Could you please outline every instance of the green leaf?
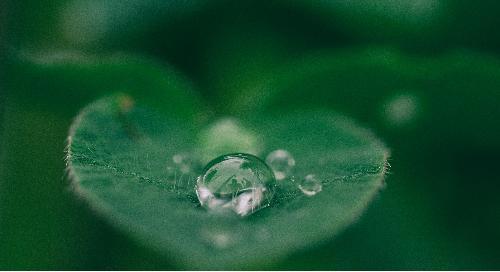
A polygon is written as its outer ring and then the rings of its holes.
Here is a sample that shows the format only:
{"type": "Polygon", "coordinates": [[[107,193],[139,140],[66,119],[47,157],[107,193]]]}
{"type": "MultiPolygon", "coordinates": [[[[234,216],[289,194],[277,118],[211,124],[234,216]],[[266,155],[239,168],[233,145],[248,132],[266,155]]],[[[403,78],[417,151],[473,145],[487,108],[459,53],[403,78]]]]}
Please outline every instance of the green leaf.
{"type": "Polygon", "coordinates": [[[92,0],[88,1],[76,0],[57,0],[48,5],[43,5],[35,1],[29,0],[21,3],[12,1],[6,4],[10,16],[6,16],[5,23],[8,27],[5,37],[8,44],[17,48],[91,48],[103,51],[113,48],[129,48],[135,45],[150,42],[151,38],[147,39],[149,33],[160,26],[165,28],[170,26],[179,19],[194,13],[209,4],[202,1],[163,1],[151,0],[141,1],[137,0],[127,1],[121,1],[113,0],[104,2],[92,0]]]}
{"type": "Polygon", "coordinates": [[[164,28],[170,26],[173,22],[202,8],[209,4],[203,1],[180,1],[176,0],[167,2],[154,0],[139,1],[135,0],[131,1],[118,1],[114,0],[105,2],[92,0],[88,1],[75,0],[62,7],[61,15],[61,36],[70,44],[74,46],[86,47],[113,46],[122,47],[131,46],[127,43],[138,44],[146,42],[150,39],[137,39],[138,36],[143,37],[145,33],[147,34],[160,25],[164,28]]]}
{"type": "MultiPolygon", "coordinates": [[[[387,163],[388,151],[370,132],[358,127],[351,120],[328,111],[305,111],[243,119],[239,123],[258,137],[263,148],[260,157],[276,149],[285,149],[292,153],[297,163],[293,175],[299,180],[309,174],[315,174],[323,183],[323,191],[312,197],[305,197],[293,183],[280,185],[271,206],[245,218],[218,215],[208,212],[198,204],[194,191],[195,175],[177,176],[174,180],[169,179],[168,164],[176,153],[187,152],[201,157],[198,138],[198,128],[189,126],[172,117],[163,116],[138,106],[133,108],[123,107],[123,102],[131,98],[120,96],[112,96],[98,101],[85,108],[75,121],[70,132],[67,154],[68,171],[76,192],[87,201],[94,210],[145,244],[165,254],[181,265],[193,268],[249,268],[275,262],[296,250],[309,247],[329,240],[358,218],[382,186],[387,163]]],[[[245,152],[234,147],[231,152],[245,152]]],[[[208,134],[202,134],[205,141],[208,134]]]]}
{"type": "Polygon", "coordinates": [[[489,56],[466,51],[454,51],[435,58],[410,56],[392,48],[368,48],[317,52],[292,61],[273,71],[272,79],[253,82],[245,87],[246,92],[240,94],[231,102],[223,101],[232,106],[231,111],[242,115],[257,111],[287,111],[291,109],[319,107],[329,108],[345,113],[373,126],[387,141],[391,141],[391,146],[398,143],[398,148],[413,148],[416,154],[420,154],[423,146],[433,149],[445,147],[450,148],[469,146],[497,146],[500,133],[497,117],[500,113],[498,105],[500,82],[500,61],[489,56]],[[460,127],[455,123],[460,119],[460,127]],[[416,144],[408,145],[408,141],[416,144]]]}
{"type": "Polygon", "coordinates": [[[51,51],[34,53],[23,51],[8,57],[6,88],[9,95],[30,106],[35,105],[74,115],[75,110],[105,94],[120,92],[126,93],[136,96],[139,101],[147,103],[157,109],[190,119],[198,118],[204,107],[195,90],[193,84],[173,67],[168,64],[142,56],[126,54],[116,54],[105,56],[86,54],[76,51],[51,51]]]}
{"type": "MultiPolygon", "coordinates": [[[[5,111],[0,123],[0,219],[0,242],[5,250],[0,250],[0,267],[13,269],[23,267],[55,269],[54,268],[80,269],[100,266],[105,259],[107,268],[137,267],[147,263],[146,267],[163,264],[164,260],[151,265],[150,258],[141,257],[147,252],[135,247],[135,243],[119,238],[88,211],[86,205],[76,205],[74,197],[67,193],[67,184],[61,182],[64,168],[60,150],[64,148],[67,129],[76,113],[85,105],[106,93],[123,92],[138,96],[137,101],[162,112],[190,121],[206,115],[204,108],[191,83],[169,65],[146,57],[121,54],[106,56],[84,54],[73,51],[56,51],[36,54],[21,50],[19,55],[9,55],[5,67],[6,76],[2,86],[6,96],[0,95],[0,111],[5,111]],[[81,254],[86,251],[93,254],[81,254]]],[[[125,106],[132,101],[123,101],[125,106]]]]}
{"type": "MultiPolygon", "coordinates": [[[[323,48],[325,46],[338,46],[338,39],[330,38],[334,35],[327,30],[326,26],[309,17],[304,16],[302,10],[291,9],[289,3],[257,3],[250,2],[237,5],[228,5],[224,2],[206,11],[200,19],[196,16],[197,27],[191,27],[205,34],[200,37],[194,38],[189,42],[190,46],[198,46],[190,50],[199,53],[197,68],[201,72],[196,76],[204,90],[212,94],[208,99],[213,99],[219,110],[224,111],[231,107],[231,103],[239,94],[248,92],[247,87],[251,87],[254,83],[267,80],[273,76],[273,70],[311,49],[323,48]],[[295,20],[288,20],[291,16],[295,20]],[[310,33],[313,28],[314,34],[310,33]]],[[[182,54],[186,49],[182,47],[168,54],[182,54]]],[[[185,24],[188,24],[194,20],[192,19],[185,24]]],[[[183,37],[187,34],[182,32],[183,37]]]]}

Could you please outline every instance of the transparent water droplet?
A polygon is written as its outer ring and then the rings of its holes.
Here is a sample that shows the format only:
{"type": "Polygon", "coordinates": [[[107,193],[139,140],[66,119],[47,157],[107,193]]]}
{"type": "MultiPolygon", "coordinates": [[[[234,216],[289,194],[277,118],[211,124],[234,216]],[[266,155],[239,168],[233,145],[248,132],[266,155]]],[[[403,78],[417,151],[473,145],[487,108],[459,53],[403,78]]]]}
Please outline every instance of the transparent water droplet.
{"type": "Polygon", "coordinates": [[[271,167],[277,180],[282,180],[288,177],[292,170],[295,165],[295,160],[289,152],[285,150],[279,149],[269,153],[266,159],[266,163],[271,167]]]}
{"type": "Polygon", "coordinates": [[[246,215],[255,211],[260,206],[263,201],[264,193],[267,189],[263,186],[257,186],[242,193],[233,199],[232,204],[234,212],[242,216],[246,216],[246,215]]]}
{"type": "Polygon", "coordinates": [[[312,174],[308,174],[302,181],[298,186],[301,191],[306,195],[309,196],[313,196],[320,192],[322,189],[322,184],[320,180],[316,178],[316,176],[312,174]]]}
{"type": "Polygon", "coordinates": [[[172,160],[176,167],[181,172],[179,173],[186,174],[192,173],[197,170],[195,169],[197,168],[197,164],[193,157],[186,153],[178,153],[180,154],[175,154],[172,158],[172,160]]]}
{"type": "Polygon", "coordinates": [[[224,211],[231,210],[235,213],[241,216],[246,216],[256,211],[269,205],[274,193],[275,180],[271,169],[261,160],[255,156],[249,154],[237,153],[235,154],[224,155],[210,161],[204,169],[203,174],[197,179],[196,192],[200,204],[210,210],[219,211],[224,211]]]}

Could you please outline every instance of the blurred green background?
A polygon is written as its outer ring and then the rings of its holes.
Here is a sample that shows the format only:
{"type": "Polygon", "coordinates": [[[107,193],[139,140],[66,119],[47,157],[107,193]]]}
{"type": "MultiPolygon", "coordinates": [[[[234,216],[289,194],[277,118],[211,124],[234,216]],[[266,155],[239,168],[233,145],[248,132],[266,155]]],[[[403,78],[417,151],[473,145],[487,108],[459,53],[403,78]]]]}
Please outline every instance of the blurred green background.
{"type": "Polygon", "coordinates": [[[384,140],[392,150],[391,167],[385,189],[358,222],[337,238],[290,256],[267,269],[500,269],[500,180],[496,171],[500,149],[500,19],[500,1],[404,0],[368,1],[262,1],[58,0],[54,1],[2,1],[0,8],[0,269],[176,269],[169,262],[169,256],[161,255],[134,241],[94,214],[72,193],[64,176],[64,157],[65,138],[72,119],[82,106],[107,93],[127,92],[165,112],[185,117],[187,123],[193,115],[203,119],[213,115],[238,115],[303,108],[325,107],[354,117],[384,140]],[[179,101],[173,108],[169,100],[179,101]]]}

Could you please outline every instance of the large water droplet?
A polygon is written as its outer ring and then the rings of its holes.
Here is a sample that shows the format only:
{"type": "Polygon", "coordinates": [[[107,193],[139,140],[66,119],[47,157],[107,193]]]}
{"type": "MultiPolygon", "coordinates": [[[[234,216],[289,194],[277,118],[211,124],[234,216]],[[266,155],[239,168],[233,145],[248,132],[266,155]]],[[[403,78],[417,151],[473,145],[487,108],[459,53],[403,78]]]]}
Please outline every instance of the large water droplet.
{"type": "Polygon", "coordinates": [[[274,193],[275,180],[271,169],[261,160],[254,155],[238,153],[221,156],[213,160],[205,167],[202,175],[197,179],[196,192],[201,205],[211,210],[221,211],[230,210],[241,216],[245,216],[269,205],[274,193]]]}
{"type": "Polygon", "coordinates": [[[277,180],[282,180],[288,177],[292,170],[295,165],[295,160],[289,152],[285,150],[280,149],[272,152],[268,155],[266,159],[266,163],[271,167],[277,180]]]}
{"type": "Polygon", "coordinates": [[[322,186],[321,181],[317,179],[315,175],[311,174],[309,174],[303,179],[299,185],[299,189],[306,195],[309,196],[313,196],[320,192],[322,190],[322,186]]]}

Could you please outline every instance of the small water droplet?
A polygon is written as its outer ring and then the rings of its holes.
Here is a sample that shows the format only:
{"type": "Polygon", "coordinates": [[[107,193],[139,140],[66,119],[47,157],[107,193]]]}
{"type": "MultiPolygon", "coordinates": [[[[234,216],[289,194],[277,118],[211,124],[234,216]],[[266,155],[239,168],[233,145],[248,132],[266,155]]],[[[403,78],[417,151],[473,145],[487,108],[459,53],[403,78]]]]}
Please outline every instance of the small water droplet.
{"type": "Polygon", "coordinates": [[[277,180],[282,180],[288,177],[292,170],[295,165],[295,160],[289,152],[285,150],[279,149],[269,153],[266,159],[266,163],[271,167],[277,180]]]}
{"type": "Polygon", "coordinates": [[[274,183],[275,179],[271,170],[264,162],[255,156],[248,154],[239,153],[220,156],[208,163],[204,170],[204,173],[197,179],[196,192],[200,204],[210,210],[219,211],[224,211],[231,210],[241,216],[246,216],[256,211],[269,205],[274,193],[274,183]]]}
{"type": "Polygon", "coordinates": [[[178,153],[180,154],[175,154],[172,158],[172,160],[177,168],[179,169],[180,173],[185,174],[193,173],[196,169],[197,168],[197,164],[193,157],[188,154],[184,153],[178,153]]]}
{"type": "Polygon", "coordinates": [[[311,174],[308,174],[302,181],[298,186],[301,191],[306,195],[309,196],[313,196],[320,192],[322,190],[322,186],[321,181],[317,179],[315,175],[311,174]]]}

